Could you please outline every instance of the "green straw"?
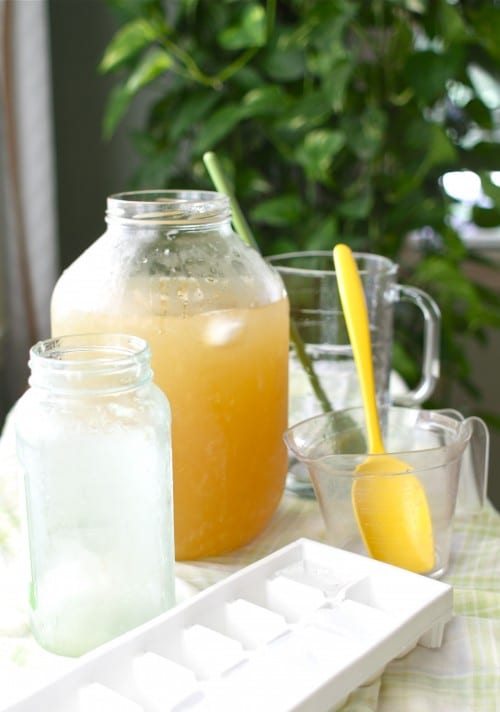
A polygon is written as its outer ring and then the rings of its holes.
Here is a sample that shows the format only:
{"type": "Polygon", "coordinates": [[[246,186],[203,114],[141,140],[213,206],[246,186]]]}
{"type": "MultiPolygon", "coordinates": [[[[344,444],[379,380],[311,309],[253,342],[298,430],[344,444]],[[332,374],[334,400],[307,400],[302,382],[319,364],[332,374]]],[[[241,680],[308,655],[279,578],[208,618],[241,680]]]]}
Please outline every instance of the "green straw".
{"type": "Polygon", "coordinates": [[[215,153],[208,152],[203,155],[203,161],[216,190],[228,196],[230,200],[232,212],[232,220],[235,230],[242,240],[257,251],[260,251],[258,244],[254,237],[250,227],[243,214],[229,182],[215,153]]]}
{"type": "MultiPolygon", "coordinates": [[[[236,232],[243,241],[260,252],[258,244],[254,237],[250,227],[243,214],[229,182],[223,170],[218,158],[214,152],[208,152],[203,155],[203,161],[216,190],[228,196],[231,204],[233,224],[236,232]]],[[[318,378],[294,320],[290,318],[290,340],[297,356],[308,378],[313,391],[323,412],[328,412],[333,410],[329,400],[318,378]]]]}

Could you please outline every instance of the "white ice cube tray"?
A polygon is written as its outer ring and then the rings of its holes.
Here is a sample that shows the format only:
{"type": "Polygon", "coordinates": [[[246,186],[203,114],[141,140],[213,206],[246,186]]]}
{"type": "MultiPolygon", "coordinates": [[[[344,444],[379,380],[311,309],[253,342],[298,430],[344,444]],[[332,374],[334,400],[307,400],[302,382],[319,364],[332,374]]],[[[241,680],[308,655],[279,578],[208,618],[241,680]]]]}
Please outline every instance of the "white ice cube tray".
{"type": "Polygon", "coordinates": [[[69,673],[7,709],[11,712],[230,712],[281,712],[287,710],[329,711],[341,706],[351,692],[383,671],[388,662],[417,646],[440,647],[445,624],[452,616],[452,588],[446,584],[308,539],[300,539],[223,580],[160,616],[82,657],[69,673]]]}

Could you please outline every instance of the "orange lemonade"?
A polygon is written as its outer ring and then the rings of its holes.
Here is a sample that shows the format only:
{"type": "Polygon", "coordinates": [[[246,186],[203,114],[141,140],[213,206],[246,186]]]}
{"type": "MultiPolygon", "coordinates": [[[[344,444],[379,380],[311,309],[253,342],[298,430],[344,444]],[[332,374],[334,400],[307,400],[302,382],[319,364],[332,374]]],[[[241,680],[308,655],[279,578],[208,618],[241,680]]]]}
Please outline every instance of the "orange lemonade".
{"type": "Polygon", "coordinates": [[[172,410],[173,432],[174,505],[176,558],[187,559],[219,554],[236,548],[252,539],[265,525],[277,507],[283,491],[287,467],[287,453],[281,436],[287,427],[288,303],[286,296],[265,305],[246,308],[228,308],[187,314],[176,310],[153,313],[137,308],[137,303],[116,313],[96,306],[80,311],[66,301],[62,292],[52,305],[52,331],[54,336],[71,333],[107,331],[131,333],[145,338],[150,343],[155,382],[166,392],[172,410]]]}

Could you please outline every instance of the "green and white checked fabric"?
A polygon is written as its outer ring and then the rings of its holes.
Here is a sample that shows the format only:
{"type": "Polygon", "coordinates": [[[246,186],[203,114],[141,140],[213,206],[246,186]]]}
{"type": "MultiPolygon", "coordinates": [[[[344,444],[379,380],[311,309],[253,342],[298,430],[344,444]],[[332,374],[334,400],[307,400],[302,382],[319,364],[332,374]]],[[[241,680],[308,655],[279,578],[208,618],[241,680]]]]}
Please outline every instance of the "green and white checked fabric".
{"type": "MultiPolygon", "coordinates": [[[[451,564],[445,580],[454,586],[454,617],[446,628],[442,648],[435,650],[417,646],[403,657],[392,662],[381,676],[355,691],[341,712],[500,712],[500,514],[488,503],[481,515],[455,523],[451,564]]],[[[10,418],[0,440],[0,711],[13,701],[74,665],[74,661],[49,654],[37,645],[30,634],[26,591],[27,571],[27,549],[20,522],[21,502],[20,470],[15,455],[13,428],[10,418]]],[[[285,495],[278,510],[265,531],[250,544],[231,554],[220,557],[176,565],[178,599],[185,598],[301,536],[324,541],[324,530],[316,502],[285,495]]]]}

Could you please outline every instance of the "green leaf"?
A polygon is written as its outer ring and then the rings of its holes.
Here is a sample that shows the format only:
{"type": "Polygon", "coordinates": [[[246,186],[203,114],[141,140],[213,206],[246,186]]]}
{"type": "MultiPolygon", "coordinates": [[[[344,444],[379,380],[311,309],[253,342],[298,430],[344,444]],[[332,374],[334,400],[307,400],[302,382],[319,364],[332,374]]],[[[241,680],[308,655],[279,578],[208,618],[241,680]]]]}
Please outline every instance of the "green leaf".
{"type": "Polygon", "coordinates": [[[136,177],[136,187],[141,188],[150,188],[152,185],[159,188],[166,187],[176,165],[175,151],[162,149],[158,148],[154,155],[150,156],[142,163],[141,168],[136,177]]]}
{"type": "Polygon", "coordinates": [[[264,85],[250,91],[243,96],[243,106],[246,117],[258,116],[275,115],[280,114],[289,103],[289,97],[282,87],[275,85],[264,85]]]}
{"type": "Polygon", "coordinates": [[[327,177],[334,158],[341,151],[345,144],[345,136],[341,131],[325,129],[318,129],[308,132],[303,142],[297,149],[295,155],[300,164],[303,165],[308,176],[313,179],[323,180],[327,177]]]}
{"type": "Polygon", "coordinates": [[[469,31],[464,21],[461,10],[449,3],[448,0],[444,2],[440,2],[438,10],[439,16],[439,31],[448,45],[455,43],[464,43],[469,41],[469,31]]]}
{"type": "Polygon", "coordinates": [[[469,170],[474,170],[479,173],[482,171],[490,171],[497,170],[500,165],[500,142],[481,141],[473,146],[473,148],[465,152],[464,162],[469,170]]]}
{"type": "Polygon", "coordinates": [[[281,117],[277,123],[277,129],[294,134],[301,132],[303,133],[319,125],[324,124],[331,115],[331,107],[327,99],[321,91],[311,90],[290,104],[290,106],[285,107],[281,117]]]}
{"type": "Polygon", "coordinates": [[[245,110],[242,105],[226,104],[212,114],[206,122],[201,128],[196,141],[194,149],[196,154],[200,155],[205,152],[214,148],[218,142],[222,140],[238,124],[245,114],[245,110]]]}
{"type": "Polygon", "coordinates": [[[447,254],[454,262],[458,262],[467,258],[467,249],[463,240],[457,232],[450,227],[447,227],[441,231],[441,233],[444,241],[447,254]]]}
{"type": "Polygon", "coordinates": [[[319,53],[325,57],[334,56],[341,47],[345,47],[346,30],[350,29],[349,25],[354,19],[359,10],[359,1],[353,2],[346,0],[337,0],[328,2],[316,2],[311,4],[308,20],[304,25],[301,33],[304,38],[304,43],[320,51],[319,53]]]}
{"type": "Polygon", "coordinates": [[[131,131],[131,138],[134,146],[137,152],[145,157],[155,155],[158,149],[158,143],[149,131],[131,131]]]}
{"type": "Polygon", "coordinates": [[[412,52],[414,44],[414,40],[411,26],[403,15],[400,19],[396,20],[391,27],[386,48],[386,64],[389,75],[398,72],[407,60],[408,55],[412,52]]]}
{"type": "Polygon", "coordinates": [[[462,273],[458,266],[449,259],[447,255],[434,255],[423,260],[417,267],[415,274],[415,279],[422,284],[424,288],[430,287],[437,295],[437,301],[445,309],[452,307],[456,314],[461,314],[467,322],[476,319],[482,312],[482,304],[477,290],[468,277],[462,273]]]}
{"type": "Polygon", "coordinates": [[[500,45],[499,41],[500,33],[500,11],[497,4],[496,8],[493,3],[482,3],[483,6],[476,9],[471,9],[467,11],[467,15],[473,26],[477,40],[493,57],[500,59],[500,45]]]}
{"type": "Polygon", "coordinates": [[[181,97],[174,111],[170,111],[166,119],[169,124],[169,131],[172,143],[178,141],[188,129],[198,126],[219,100],[219,96],[215,93],[204,90],[194,91],[181,97]]]}
{"type": "Polygon", "coordinates": [[[373,205],[373,195],[369,185],[364,184],[352,198],[340,202],[338,209],[339,214],[350,219],[362,219],[369,215],[373,205]]]}
{"type": "Polygon", "coordinates": [[[354,71],[354,65],[348,58],[335,63],[328,74],[323,80],[323,86],[325,94],[329,101],[334,112],[339,113],[344,108],[348,86],[354,71]]]}
{"type": "Polygon", "coordinates": [[[442,127],[435,124],[430,126],[430,132],[428,148],[425,159],[425,165],[427,169],[432,166],[441,166],[445,167],[454,165],[456,160],[457,152],[452,142],[442,127]]]}
{"type": "Polygon", "coordinates": [[[113,134],[118,124],[126,112],[131,102],[132,96],[125,85],[121,84],[113,87],[106,106],[103,122],[103,135],[108,140],[113,134]]]}
{"type": "Polygon", "coordinates": [[[496,227],[500,226],[500,210],[493,208],[484,208],[477,205],[473,207],[472,214],[472,218],[475,224],[479,227],[486,229],[496,228],[496,227]]]}
{"type": "Polygon", "coordinates": [[[489,174],[482,172],[480,175],[481,179],[482,189],[485,195],[489,197],[494,203],[498,207],[500,207],[500,186],[493,182],[489,174]]]}
{"type": "Polygon", "coordinates": [[[144,56],[130,75],[125,83],[115,86],[109,98],[103,121],[103,133],[105,138],[110,138],[129,107],[132,99],[137,92],[167,70],[173,63],[168,53],[158,48],[154,48],[144,56]]]}
{"type": "Polygon", "coordinates": [[[281,81],[285,82],[299,79],[303,76],[305,69],[305,58],[303,52],[296,50],[290,50],[283,52],[270,53],[266,59],[264,67],[269,77],[273,80],[278,82],[281,81]]]}
{"type": "Polygon", "coordinates": [[[143,87],[153,81],[156,77],[165,72],[174,64],[173,60],[169,54],[164,50],[160,48],[152,48],[145,56],[130,75],[125,86],[132,96],[143,87]]]}
{"type": "Polygon", "coordinates": [[[429,50],[419,52],[410,56],[406,65],[405,74],[408,85],[412,87],[420,101],[426,104],[430,104],[446,94],[446,83],[455,76],[460,65],[462,54],[461,49],[455,46],[452,51],[441,54],[429,50]]]}
{"type": "Polygon", "coordinates": [[[241,15],[239,23],[226,28],[217,36],[221,47],[228,50],[238,50],[255,47],[261,47],[265,45],[266,41],[266,15],[263,7],[259,4],[252,4],[245,7],[241,15]]]}
{"type": "Polygon", "coordinates": [[[105,73],[114,70],[153,41],[159,38],[161,34],[159,27],[154,25],[147,20],[141,18],[130,22],[122,27],[116,34],[106,49],[99,66],[99,71],[105,73]]]}
{"type": "Polygon", "coordinates": [[[378,152],[386,137],[385,131],[387,120],[384,112],[375,107],[368,107],[360,116],[350,120],[342,122],[342,128],[346,135],[347,142],[357,157],[363,160],[368,160],[374,157],[378,152]]]}
{"type": "Polygon", "coordinates": [[[313,250],[317,250],[332,249],[334,245],[339,240],[338,229],[338,221],[335,215],[319,216],[317,219],[313,220],[313,224],[309,226],[308,249],[313,250]]]}
{"type": "Polygon", "coordinates": [[[265,54],[262,61],[262,65],[265,72],[274,82],[287,82],[299,79],[304,76],[306,69],[306,56],[304,48],[296,44],[288,31],[282,31],[279,35],[276,44],[269,49],[265,54]]]}
{"type": "Polygon", "coordinates": [[[299,197],[295,194],[290,194],[261,201],[251,212],[249,217],[256,222],[278,227],[282,227],[300,220],[303,213],[304,207],[299,197]]]}
{"type": "Polygon", "coordinates": [[[488,107],[483,102],[476,98],[474,98],[466,104],[464,108],[467,114],[473,122],[474,122],[480,127],[484,129],[491,130],[494,126],[492,113],[488,107]]]}

